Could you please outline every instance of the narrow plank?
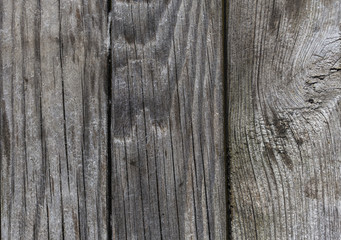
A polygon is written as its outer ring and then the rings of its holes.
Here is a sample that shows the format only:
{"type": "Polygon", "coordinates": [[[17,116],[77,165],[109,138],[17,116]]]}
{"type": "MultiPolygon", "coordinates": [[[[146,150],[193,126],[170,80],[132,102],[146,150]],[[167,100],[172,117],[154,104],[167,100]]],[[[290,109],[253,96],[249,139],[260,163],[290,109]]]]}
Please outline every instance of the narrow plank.
{"type": "Polygon", "coordinates": [[[316,1],[312,0],[281,0],[269,1],[229,0],[228,33],[228,97],[229,147],[231,170],[232,239],[339,239],[341,234],[341,219],[339,214],[341,206],[340,195],[341,125],[340,121],[341,77],[341,36],[340,32],[341,12],[341,4],[339,0],[316,1]]]}
{"type": "Polygon", "coordinates": [[[134,1],[112,0],[112,28],[111,32],[112,54],[112,118],[111,128],[112,184],[113,238],[118,239],[226,239],[225,157],[224,152],[223,110],[222,31],[222,2],[217,0],[209,1],[200,0],[134,1]]]}
{"type": "Polygon", "coordinates": [[[0,89],[1,135],[0,139],[1,169],[1,239],[106,239],[108,231],[107,190],[107,92],[106,88],[107,74],[107,47],[105,43],[107,37],[107,7],[104,1],[89,1],[37,0],[15,1],[3,0],[0,4],[1,15],[0,26],[0,89]]]}

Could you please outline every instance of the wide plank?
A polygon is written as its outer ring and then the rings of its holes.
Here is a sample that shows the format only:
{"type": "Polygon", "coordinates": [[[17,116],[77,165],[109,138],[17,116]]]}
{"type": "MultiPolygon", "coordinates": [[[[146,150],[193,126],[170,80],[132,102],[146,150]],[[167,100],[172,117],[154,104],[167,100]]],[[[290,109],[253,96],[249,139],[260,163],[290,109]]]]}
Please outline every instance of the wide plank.
{"type": "Polygon", "coordinates": [[[224,102],[222,22],[222,2],[218,0],[207,1],[201,0],[134,1],[117,0],[112,2],[111,52],[112,56],[111,156],[112,210],[113,234],[114,239],[226,239],[226,218],[224,130],[224,102]]]}
{"type": "Polygon", "coordinates": [[[1,239],[107,239],[109,228],[109,218],[107,208],[108,187],[107,182],[107,138],[108,126],[107,91],[108,33],[108,11],[106,1],[70,0],[30,0],[22,1],[0,0],[0,107],[1,117],[0,124],[1,190],[1,239]]]}

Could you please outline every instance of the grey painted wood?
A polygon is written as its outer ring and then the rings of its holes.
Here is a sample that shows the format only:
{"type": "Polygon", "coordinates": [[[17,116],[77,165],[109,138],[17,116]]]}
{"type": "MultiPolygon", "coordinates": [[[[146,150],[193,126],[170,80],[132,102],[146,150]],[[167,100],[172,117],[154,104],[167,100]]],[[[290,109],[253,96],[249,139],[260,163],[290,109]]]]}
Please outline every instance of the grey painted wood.
{"type": "Polygon", "coordinates": [[[108,226],[107,191],[107,91],[105,87],[107,79],[107,47],[105,43],[107,38],[107,7],[105,1],[76,0],[72,1],[32,0],[20,1],[0,0],[0,109],[1,113],[0,142],[1,166],[1,239],[107,239],[108,226]]]}
{"type": "Polygon", "coordinates": [[[341,220],[340,216],[341,204],[340,194],[341,166],[341,60],[341,4],[339,0],[318,1],[310,0],[280,0],[270,1],[230,0],[228,23],[228,58],[229,146],[231,171],[232,239],[341,239],[341,220]]]}
{"type": "Polygon", "coordinates": [[[111,148],[112,164],[111,168],[112,198],[112,219],[114,239],[226,239],[225,159],[224,154],[222,56],[222,2],[218,0],[209,1],[199,0],[170,0],[166,1],[112,1],[112,99],[111,148]]]}

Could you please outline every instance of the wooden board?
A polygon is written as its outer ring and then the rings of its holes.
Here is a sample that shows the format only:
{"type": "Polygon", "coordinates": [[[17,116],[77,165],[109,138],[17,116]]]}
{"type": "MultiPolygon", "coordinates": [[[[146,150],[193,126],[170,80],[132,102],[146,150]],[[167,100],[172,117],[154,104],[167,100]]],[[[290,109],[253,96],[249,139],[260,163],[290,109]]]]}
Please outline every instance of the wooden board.
{"type": "Polygon", "coordinates": [[[341,187],[340,183],[341,177],[341,60],[341,4],[339,0],[318,1],[310,0],[278,0],[272,1],[230,0],[228,23],[228,98],[229,146],[231,169],[232,239],[339,239],[341,234],[341,187]]]}
{"type": "Polygon", "coordinates": [[[226,228],[225,165],[223,80],[222,1],[194,1],[168,0],[163,2],[151,1],[141,1],[35,0],[18,1],[2,0],[0,4],[0,79],[1,239],[226,239],[226,228]]]}
{"type": "Polygon", "coordinates": [[[0,4],[0,104],[1,117],[0,124],[1,184],[1,239],[106,239],[108,230],[107,191],[107,91],[105,87],[107,79],[107,47],[105,43],[107,37],[107,7],[104,1],[73,0],[75,1],[33,0],[20,1],[2,0],[0,4]]]}
{"type": "Polygon", "coordinates": [[[197,0],[169,0],[165,1],[113,1],[112,10],[112,98],[111,148],[112,164],[111,169],[113,238],[118,239],[226,239],[225,159],[224,152],[223,106],[222,35],[222,2],[218,0],[209,1],[197,0]]]}

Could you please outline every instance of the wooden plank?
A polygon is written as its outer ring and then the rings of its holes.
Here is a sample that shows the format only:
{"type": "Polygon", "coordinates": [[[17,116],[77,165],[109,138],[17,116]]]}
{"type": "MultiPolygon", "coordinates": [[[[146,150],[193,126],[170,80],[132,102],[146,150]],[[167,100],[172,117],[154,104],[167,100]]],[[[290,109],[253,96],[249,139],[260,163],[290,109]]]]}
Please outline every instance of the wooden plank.
{"type": "Polygon", "coordinates": [[[341,12],[341,4],[339,0],[318,1],[310,0],[277,0],[273,1],[229,0],[228,32],[228,64],[229,88],[228,92],[229,110],[229,138],[231,169],[232,239],[339,239],[341,234],[340,202],[341,132],[341,89],[341,36],[340,32],[341,12]]]}
{"type": "Polygon", "coordinates": [[[222,2],[218,0],[208,1],[201,0],[137,1],[118,1],[112,1],[112,121],[111,127],[112,165],[112,204],[113,238],[118,239],[226,239],[226,225],[225,170],[223,117],[222,38],[222,2]]]}
{"type": "Polygon", "coordinates": [[[0,5],[0,91],[1,131],[0,144],[1,164],[1,239],[106,239],[108,230],[107,191],[107,99],[105,86],[107,79],[107,46],[104,44],[107,38],[107,7],[105,1],[76,0],[72,1],[57,0],[29,0],[23,1],[1,0],[0,5]]]}

